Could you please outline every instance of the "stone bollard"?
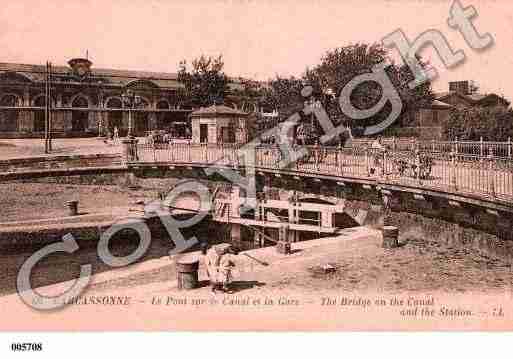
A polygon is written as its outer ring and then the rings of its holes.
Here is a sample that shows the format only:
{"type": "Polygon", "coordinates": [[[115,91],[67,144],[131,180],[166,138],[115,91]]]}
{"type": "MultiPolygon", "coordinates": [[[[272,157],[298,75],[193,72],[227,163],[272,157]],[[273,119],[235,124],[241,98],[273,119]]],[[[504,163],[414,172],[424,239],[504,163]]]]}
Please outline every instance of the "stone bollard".
{"type": "Polygon", "coordinates": [[[288,240],[288,233],[289,229],[288,225],[284,225],[279,228],[279,241],[277,242],[276,249],[278,253],[287,255],[291,253],[291,245],[289,241],[288,240]]]}
{"type": "Polygon", "coordinates": [[[291,254],[291,244],[288,242],[283,241],[279,241],[276,246],[276,249],[278,253],[287,255],[290,254],[291,254]]]}
{"type": "Polygon", "coordinates": [[[397,227],[393,226],[384,226],[382,231],[383,241],[383,248],[388,248],[386,249],[394,248],[398,247],[398,236],[399,232],[397,227]]]}
{"type": "Polygon", "coordinates": [[[198,278],[199,262],[199,258],[194,255],[190,255],[179,258],[177,261],[177,274],[178,290],[189,290],[197,288],[199,282],[198,278]]]}
{"type": "Polygon", "coordinates": [[[66,204],[68,208],[68,212],[69,216],[77,216],[78,214],[78,205],[79,201],[77,200],[73,200],[71,201],[67,201],[66,204]]]}

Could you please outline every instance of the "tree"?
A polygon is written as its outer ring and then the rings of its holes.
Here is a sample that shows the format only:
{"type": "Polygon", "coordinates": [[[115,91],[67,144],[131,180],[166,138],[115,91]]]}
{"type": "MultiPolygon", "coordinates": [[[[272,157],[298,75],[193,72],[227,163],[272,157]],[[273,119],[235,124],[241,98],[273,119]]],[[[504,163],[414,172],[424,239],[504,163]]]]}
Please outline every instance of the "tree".
{"type": "MultiPolygon", "coordinates": [[[[398,124],[410,122],[413,118],[413,114],[421,105],[432,102],[433,96],[430,81],[425,83],[413,89],[409,88],[408,83],[415,78],[410,69],[406,64],[398,66],[389,59],[388,50],[380,44],[355,44],[327,51],[321,59],[321,63],[306,72],[303,78],[314,87],[314,93],[321,94],[332,93],[339,96],[343,88],[353,79],[361,74],[370,73],[375,65],[386,63],[391,63],[385,70],[402,100],[403,108],[398,124]]],[[[382,88],[378,83],[369,81],[361,84],[354,89],[350,98],[352,105],[359,109],[366,109],[371,108],[382,98],[382,88]]],[[[371,125],[382,121],[388,116],[391,110],[391,105],[387,103],[382,110],[371,118],[352,123],[353,127],[371,125]]],[[[345,117],[335,106],[331,111],[338,112],[338,116],[345,117]]],[[[428,64],[421,62],[421,66],[427,67],[428,64]]]]}
{"type": "Polygon", "coordinates": [[[239,78],[238,81],[242,89],[232,89],[227,97],[231,102],[236,104],[242,111],[247,112],[251,112],[262,107],[262,103],[264,98],[266,94],[266,90],[259,81],[249,79],[239,78]]]}
{"type": "Polygon", "coordinates": [[[206,106],[223,103],[228,89],[228,77],[223,73],[224,63],[222,55],[215,58],[202,55],[192,61],[192,71],[188,71],[186,60],[181,61],[179,65],[178,79],[184,86],[183,94],[184,100],[184,104],[195,107],[206,106]]]}
{"type": "Polygon", "coordinates": [[[447,122],[442,123],[442,130],[445,137],[449,139],[469,140],[478,141],[482,136],[484,140],[493,141],[506,141],[509,137],[513,138],[513,111],[500,106],[496,107],[485,107],[463,108],[457,108],[452,110],[447,122]]]}
{"type": "Polygon", "coordinates": [[[281,77],[277,75],[275,78],[269,81],[269,86],[263,90],[263,94],[261,102],[261,106],[262,106],[271,110],[278,110],[281,115],[285,117],[296,111],[301,110],[305,99],[301,95],[301,91],[304,86],[302,80],[293,76],[287,78],[285,77],[281,77]]]}

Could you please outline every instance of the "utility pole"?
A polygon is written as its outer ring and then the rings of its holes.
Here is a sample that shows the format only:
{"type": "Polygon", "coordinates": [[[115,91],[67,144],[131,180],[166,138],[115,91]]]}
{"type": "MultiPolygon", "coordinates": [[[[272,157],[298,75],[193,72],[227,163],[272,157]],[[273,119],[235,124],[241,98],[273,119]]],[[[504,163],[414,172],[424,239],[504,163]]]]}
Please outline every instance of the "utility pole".
{"type": "Polygon", "coordinates": [[[51,109],[51,63],[47,61],[46,65],[45,80],[45,153],[47,154],[52,151],[52,132],[51,109]]]}
{"type": "Polygon", "coordinates": [[[48,154],[50,152],[49,145],[49,91],[49,63],[47,60],[46,64],[45,81],[45,154],[48,154]]]}
{"type": "Polygon", "coordinates": [[[51,88],[52,80],[52,64],[50,61],[48,64],[48,102],[47,100],[48,108],[48,129],[49,127],[48,134],[48,147],[50,153],[52,150],[52,118],[52,86],[51,88]]]}

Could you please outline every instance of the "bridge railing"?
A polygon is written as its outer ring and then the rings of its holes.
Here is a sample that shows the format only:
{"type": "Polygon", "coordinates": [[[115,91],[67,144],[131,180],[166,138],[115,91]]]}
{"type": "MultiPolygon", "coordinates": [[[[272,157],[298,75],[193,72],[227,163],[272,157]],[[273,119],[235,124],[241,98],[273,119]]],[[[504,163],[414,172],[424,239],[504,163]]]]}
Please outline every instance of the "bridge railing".
{"type": "Polygon", "coordinates": [[[138,162],[146,163],[187,164],[234,166],[253,166],[258,169],[281,170],[302,173],[375,180],[386,183],[441,190],[452,193],[459,193],[506,200],[513,202],[513,160],[506,157],[482,156],[463,153],[420,150],[399,150],[393,151],[359,147],[348,148],[315,146],[297,146],[292,148],[296,151],[304,151],[304,155],[296,161],[288,161],[286,153],[277,146],[267,145],[240,148],[236,145],[196,144],[138,145],[138,162]]]}
{"type": "MultiPolygon", "coordinates": [[[[381,140],[382,144],[392,151],[413,151],[417,149],[423,151],[446,153],[453,152],[470,155],[485,156],[491,154],[495,157],[513,158],[513,142],[509,139],[503,142],[495,141],[485,141],[482,139],[479,141],[463,141],[459,140],[449,141],[423,140],[419,140],[415,138],[402,138],[388,137],[381,140]]],[[[361,148],[368,148],[372,144],[373,140],[367,139],[354,139],[350,142],[352,147],[361,148]]]]}

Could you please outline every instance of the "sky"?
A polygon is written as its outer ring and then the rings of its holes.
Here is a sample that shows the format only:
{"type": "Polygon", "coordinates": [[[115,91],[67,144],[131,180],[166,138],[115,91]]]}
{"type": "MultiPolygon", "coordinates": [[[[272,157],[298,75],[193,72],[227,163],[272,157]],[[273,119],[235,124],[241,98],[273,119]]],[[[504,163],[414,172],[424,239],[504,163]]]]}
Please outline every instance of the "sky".
{"type": "Polygon", "coordinates": [[[71,57],[84,57],[87,51],[94,67],[171,72],[176,72],[180,59],[190,60],[202,54],[211,55],[222,54],[225,60],[225,72],[232,76],[242,76],[263,80],[276,76],[301,75],[307,66],[315,66],[327,50],[350,44],[380,42],[383,37],[399,28],[412,40],[426,30],[435,29],[443,33],[454,50],[463,49],[467,60],[453,69],[445,69],[432,49],[426,48],[421,54],[438,69],[439,74],[432,87],[438,91],[447,91],[448,81],[475,80],[483,93],[495,92],[513,100],[512,70],[513,66],[513,0],[460,0],[463,6],[474,6],[479,14],[472,21],[480,34],[490,33],[494,39],[494,46],[477,53],[465,43],[461,34],[446,24],[452,0],[328,0],[296,1],[280,0],[269,1],[167,0],[2,0],[0,15],[0,62],[12,62],[44,64],[48,60],[57,65],[65,65],[71,57]]]}

